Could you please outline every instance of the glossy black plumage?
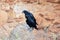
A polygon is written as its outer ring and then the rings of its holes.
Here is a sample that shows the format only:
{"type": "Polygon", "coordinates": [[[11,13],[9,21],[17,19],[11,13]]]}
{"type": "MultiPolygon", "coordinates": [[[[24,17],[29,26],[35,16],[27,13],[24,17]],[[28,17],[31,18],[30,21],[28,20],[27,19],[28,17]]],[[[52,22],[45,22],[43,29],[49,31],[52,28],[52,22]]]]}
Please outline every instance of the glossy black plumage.
{"type": "Polygon", "coordinates": [[[36,27],[37,22],[36,24],[36,20],[33,15],[33,14],[26,10],[24,10],[23,13],[24,13],[27,20],[26,19],[26,23],[31,27],[29,28],[34,28],[38,30],[37,25],[36,27]]]}

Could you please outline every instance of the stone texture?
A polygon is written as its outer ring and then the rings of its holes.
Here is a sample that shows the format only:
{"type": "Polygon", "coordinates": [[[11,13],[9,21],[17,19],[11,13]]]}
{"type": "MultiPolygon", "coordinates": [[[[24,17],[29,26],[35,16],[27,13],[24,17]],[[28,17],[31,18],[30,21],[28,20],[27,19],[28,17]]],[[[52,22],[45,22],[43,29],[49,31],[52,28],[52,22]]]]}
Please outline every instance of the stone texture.
{"type": "Polygon", "coordinates": [[[39,3],[37,4],[43,3],[43,4],[47,2],[56,3],[60,3],[60,0],[21,0],[24,2],[31,3],[35,3],[33,2],[39,3]]]}
{"type": "MultiPolygon", "coordinates": [[[[60,4],[55,3],[59,1],[60,0],[55,1],[57,0],[48,0],[49,2],[44,2],[47,1],[47,0],[41,0],[37,2],[37,0],[28,0],[27,1],[27,3],[21,2],[22,1],[26,1],[24,0],[20,0],[16,1],[14,0],[10,0],[4,1],[6,0],[2,1],[4,0],[0,1],[1,2],[0,5],[0,9],[4,11],[5,13],[6,11],[8,15],[8,19],[7,23],[6,23],[0,28],[0,32],[1,36],[0,34],[0,40],[57,40],[55,39],[60,40],[60,4]],[[34,30],[30,29],[28,25],[25,23],[26,21],[25,15],[21,12],[24,10],[27,10],[31,12],[34,16],[38,25],[36,26],[40,29],[39,30],[35,30],[34,28],[34,30]],[[39,2],[43,2],[40,4],[38,3],[39,2]],[[29,3],[28,4],[29,1],[31,2],[29,3]]],[[[4,15],[5,17],[7,16],[5,15],[4,15]]],[[[2,19],[4,19],[3,17],[2,19]]]]}
{"type": "Polygon", "coordinates": [[[18,24],[15,29],[14,28],[10,35],[9,40],[35,40],[34,36],[35,37],[32,33],[33,32],[29,30],[31,30],[27,24],[25,23],[21,23],[23,24],[18,24]]]}
{"type": "Polygon", "coordinates": [[[1,10],[0,11],[0,26],[1,26],[7,22],[8,18],[8,16],[6,12],[1,10]]]}

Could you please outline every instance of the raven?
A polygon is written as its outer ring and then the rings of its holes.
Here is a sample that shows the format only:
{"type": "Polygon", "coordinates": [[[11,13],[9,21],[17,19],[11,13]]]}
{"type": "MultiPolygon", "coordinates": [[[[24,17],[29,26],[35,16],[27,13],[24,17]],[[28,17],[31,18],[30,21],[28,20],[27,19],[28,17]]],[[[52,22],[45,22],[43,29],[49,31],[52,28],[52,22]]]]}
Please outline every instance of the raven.
{"type": "Polygon", "coordinates": [[[36,25],[37,23],[36,24],[36,20],[33,15],[33,14],[26,10],[23,10],[24,15],[25,13],[26,22],[29,26],[30,28],[34,29],[34,27],[37,31],[38,29],[36,25]]]}

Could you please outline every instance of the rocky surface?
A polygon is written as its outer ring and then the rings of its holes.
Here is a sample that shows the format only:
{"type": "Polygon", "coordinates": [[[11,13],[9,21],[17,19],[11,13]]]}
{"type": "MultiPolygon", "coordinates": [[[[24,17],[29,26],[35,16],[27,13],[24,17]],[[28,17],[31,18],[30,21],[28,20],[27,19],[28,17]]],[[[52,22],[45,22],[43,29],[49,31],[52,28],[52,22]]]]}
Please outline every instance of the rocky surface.
{"type": "Polygon", "coordinates": [[[8,19],[8,14],[4,11],[0,10],[0,26],[4,25],[7,21],[8,19]]]}
{"type": "Polygon", "coordinates": [[[59,4],[60,0],[37,0],[39,1],[35,0],[17,0],[19,1],[15,0],[1,0],[0,3],[0,11],[1,9],[0,13],[1,11],[0,16],[2,13],[2,16],[0,18],[1,19],[0,24],[1,22],[5,24],[1,26],[0,27],[0,40],[60,40],[60,2],[59,4]],[[23,10],[27,10],[31,12],[34,16],[38,25],[36,26],[40,29],[39,30],[35,30],[34,28],[34,30],[30,29],[28,25],[26,24],[26,20],[25,16],[22,12],[23,10]],[[4,14],[7,13],[7,15],[4,14]]]}
{"type": "Polygon", "coordinates": [[[26,23],[21,23],[23,24],[18,24],[15,29],[14,28],[10,35],[9,40],[35,40],[35,37],[33,33],[32,32],[32,31],[26,23]]]}

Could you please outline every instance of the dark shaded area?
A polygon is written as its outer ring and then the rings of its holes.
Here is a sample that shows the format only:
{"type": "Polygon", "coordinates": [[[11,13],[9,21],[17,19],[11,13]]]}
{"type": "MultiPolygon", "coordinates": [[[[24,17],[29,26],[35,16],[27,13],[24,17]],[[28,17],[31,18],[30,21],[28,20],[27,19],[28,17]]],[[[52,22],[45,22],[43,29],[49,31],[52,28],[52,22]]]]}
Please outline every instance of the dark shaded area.
{"type": "Polygon", "coordinates": [[[23,10],[23,14],[24,13],[27,20],[26,19],[26,23],[31,27],[29,28],[34,28],[38,30],[37,25],[36,27],[37,22],[36,24],[36,20],[33,15],[33,14],[26,10],[23,10]]]}

